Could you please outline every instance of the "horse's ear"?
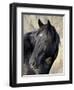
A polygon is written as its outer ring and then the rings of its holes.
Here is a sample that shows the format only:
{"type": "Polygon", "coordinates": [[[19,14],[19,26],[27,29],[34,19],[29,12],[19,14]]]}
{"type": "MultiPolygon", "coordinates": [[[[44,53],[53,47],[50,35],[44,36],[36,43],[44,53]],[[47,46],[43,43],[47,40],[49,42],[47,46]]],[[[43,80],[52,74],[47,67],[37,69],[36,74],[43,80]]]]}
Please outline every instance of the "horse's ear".
{"type": "Polygon", "coordinates": [[[48,24],[47,22],[48,26],[51,26],[51,24],[49,20],[48,19],[48,24]]]}
{"type": "Polygon", "coordinates": [[[43,24],[40,20],[39,18],[38,23],[39,27],[43,26],[43,24]]]}

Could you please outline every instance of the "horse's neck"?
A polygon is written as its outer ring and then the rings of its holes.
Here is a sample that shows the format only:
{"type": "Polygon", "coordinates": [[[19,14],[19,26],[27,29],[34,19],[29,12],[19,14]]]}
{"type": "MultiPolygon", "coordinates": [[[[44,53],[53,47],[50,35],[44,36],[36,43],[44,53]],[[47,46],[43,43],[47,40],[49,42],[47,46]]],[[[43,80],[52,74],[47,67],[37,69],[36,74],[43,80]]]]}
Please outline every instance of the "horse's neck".
{"type": "Polygon", "coordinates": [[[30,40],[32,45],[35,46],[36,40],[36,33],[38,32],[34,31],[36,32],[32,32],[30,35],[30,40]]]}

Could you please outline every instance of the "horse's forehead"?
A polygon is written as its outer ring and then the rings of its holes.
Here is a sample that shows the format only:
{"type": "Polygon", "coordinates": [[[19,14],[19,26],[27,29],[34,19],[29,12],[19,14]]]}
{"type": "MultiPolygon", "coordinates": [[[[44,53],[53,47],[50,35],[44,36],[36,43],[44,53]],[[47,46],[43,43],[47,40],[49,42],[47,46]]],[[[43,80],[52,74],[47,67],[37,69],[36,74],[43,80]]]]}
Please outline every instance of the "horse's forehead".
{"type": "Polygon", "coordinates": [[[43,41],[47,39],[47,35],[43,32],[39,34],[38,37],[39,40],[43,40],[43,41]]]}
{"type": "Polygon", "coordinates": [[[45,33],[47,32],[46,29],[45,29],[41,31],[38,36],[42,37],[47,34],[45,33]]]}
{"type": "Polygon", "coordinates": [[[39,36],[42,37],[43,35],[43,33],[40,33],[39,36]]]}

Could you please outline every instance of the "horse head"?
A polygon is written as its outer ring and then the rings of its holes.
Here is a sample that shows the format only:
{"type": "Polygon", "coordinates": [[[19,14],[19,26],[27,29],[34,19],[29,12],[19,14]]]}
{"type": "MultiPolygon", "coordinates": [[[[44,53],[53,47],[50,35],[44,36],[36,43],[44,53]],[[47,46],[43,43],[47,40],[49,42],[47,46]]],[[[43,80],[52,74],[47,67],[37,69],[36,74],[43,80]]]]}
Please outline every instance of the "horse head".
{"type": "Polygon", "coordinates": [[[29,64],[32,69],[37,74],[45,74],[49,73],[49,69],[50,70],[52,65],[58,54],[59,46],[60,38],[54,26],[52,25],[51,24],[49,20],[48,20],[47,24],[43,24],[40,20],[40,18],[38,21],[39,29],[36,33],[34,37],[35,38],[35,42],[33,51],[29,60],[29,64]]]}

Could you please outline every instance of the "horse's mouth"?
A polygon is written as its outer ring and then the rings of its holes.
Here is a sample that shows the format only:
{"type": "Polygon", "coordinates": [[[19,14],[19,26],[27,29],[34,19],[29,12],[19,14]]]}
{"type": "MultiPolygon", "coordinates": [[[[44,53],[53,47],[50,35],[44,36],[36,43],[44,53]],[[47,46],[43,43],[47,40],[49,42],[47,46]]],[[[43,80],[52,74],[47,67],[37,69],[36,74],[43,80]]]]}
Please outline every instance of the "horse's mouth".
{"type": "Polygon", "coordinates": [[[40,68],[32,65],[30,65],[30,67],[34,72],[35,74],[39,74],[40,69],[39,71],[39,69],[40,68]]]}

